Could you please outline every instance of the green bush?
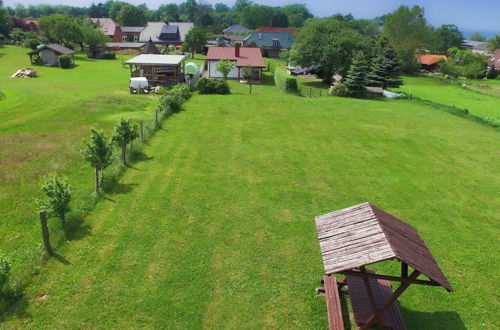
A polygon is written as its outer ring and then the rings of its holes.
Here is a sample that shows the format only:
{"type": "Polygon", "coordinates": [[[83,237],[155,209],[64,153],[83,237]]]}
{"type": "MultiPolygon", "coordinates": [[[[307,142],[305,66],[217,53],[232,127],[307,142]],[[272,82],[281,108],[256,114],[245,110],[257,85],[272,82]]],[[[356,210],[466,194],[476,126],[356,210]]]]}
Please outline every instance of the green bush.
{"type": "Polygon", "coordinates": [[[168,93],[178,93],[184,100],[188,100],[191,96],[191,94],[190,89],[188,85],[184,83],[180,84],[175,85],[170,91],[166,92],[168,93]]]}
{"type": "Polygon", "coordinates": [[[36,39],[32,38],[28,38],[24,40],[24,46],[33,50],[36,49],[39,44],[39,41],[36,39]]]}
{"type": "Polygon", "coordinates": [[[104,53],[103,58],[104,59],[108,59],[113,60],[111,59],[116,59],[116,53],[112,51],[108,51],[104,53]]]}
{"type": "Polygon", "coordinates": [[[291,77],[281,68],[275,68],[274,73],[274,77],[275,85],[280,89],[285,92],[294,93],[298,92],[298,85],[297,80],[295,77],[291,77]]]}
{"type": "Polygon", "coordinates": [[[201,94],[230,94],[230,88],[228,83],[224,80],[211,79],[205,78],[200,78],[196,86],[200,93],[201,94]]]}
{"type": "Polygon", "coordinates": [[[72,59],[71,56],[67,55],[63,55],[59,56],[59,64],[61,68],[67,68],[71,67],[71,63],[72,59]]]}
{"type": "Polygon", "coordinates": [[[266,59],[266,69],[270,72],[274,74],[274,73],[276,66],[277,66],[275,61],[271,59],[266,59]]]}
{"type": "Polygon", "coordinates": [[[336,83],[332,84],[328,92],[329,95],[332,96],[340,96],[342,97],[347,96],[349,95],[349,91],[346,85],[341,82],[334,82],[336,83]]]}

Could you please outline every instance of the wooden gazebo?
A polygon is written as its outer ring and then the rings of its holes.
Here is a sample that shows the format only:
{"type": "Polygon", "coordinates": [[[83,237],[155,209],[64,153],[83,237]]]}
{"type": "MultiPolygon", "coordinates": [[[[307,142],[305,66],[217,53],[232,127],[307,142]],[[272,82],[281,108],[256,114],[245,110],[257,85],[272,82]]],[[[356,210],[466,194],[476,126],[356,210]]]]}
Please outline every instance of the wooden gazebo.
{"type": "Polygon", "coordinates": [[[356,323],[364,330],[374,326],[382,328],[407,329],[396,301],[399,296],[412,284],[435,286],[442,286],[449,292],[454,291],[423,241],[414,228],[386,212],[369,203],[364,203],[316,217],[317,232],[326,276],[322,281],[325,287],[320,289],[327,297],[329,329],[344,329],[339,296],[339,289],[343,286],[347,286],[356,323]],[[401,265],[400,276],[377,274],[364,266],[388,260],[398,260],[401,265]],[[390,281],[399,282],[399,286],[393,293],[390,281]],[[337,281],[333,274],[342,274],[346,278],[337,281]],[[418,279],[420,274],[425,275],[429,279],[418,279]],[[409,266],[414,270],[409,273],[409,266]]]}

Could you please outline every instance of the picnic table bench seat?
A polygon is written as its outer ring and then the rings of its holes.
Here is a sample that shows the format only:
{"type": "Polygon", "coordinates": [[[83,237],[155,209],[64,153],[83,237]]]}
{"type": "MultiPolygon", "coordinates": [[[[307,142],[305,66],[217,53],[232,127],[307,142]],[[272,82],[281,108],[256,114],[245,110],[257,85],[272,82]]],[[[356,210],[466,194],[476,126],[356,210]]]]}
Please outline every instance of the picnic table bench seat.
{"type": "Polygon", "coordinates": [[[343,320],[338,286],[337,281],[335,277],[325,276],[323,280],[327,306],[329,327],[330,330],[344,330],[344,324],[343,320]]]}
{"type": "MultiPolygon", "coordinates": [[[[346,275],[346,281],[354,315],[355,320],[358,326],[362,327],[373,313],[373,311],[365,281],[361,276],[351,275],[346,275]]],[[[396,300],[389,306],[381,316],[378,324],[377,325],[382,328],[388,328],[405,330],[407,329],[398,304],[396,300]]],[[[370,278],[369,281],[377,307],[380,308],[393,293],[390,281],[370,278]]],[[[374,271],[366,271],[369,273],[374,274],[374,271]]]]}

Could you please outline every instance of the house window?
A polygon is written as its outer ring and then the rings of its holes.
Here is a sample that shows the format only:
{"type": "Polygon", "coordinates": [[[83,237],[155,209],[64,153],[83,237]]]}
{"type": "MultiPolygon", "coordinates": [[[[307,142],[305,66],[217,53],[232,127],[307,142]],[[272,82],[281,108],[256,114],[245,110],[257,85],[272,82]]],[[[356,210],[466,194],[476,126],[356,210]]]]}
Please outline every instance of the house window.
{"type": "Polygon", "coordinates": [[[136,34],[133,39],[135,41],[133,42],[138,42],[138,37],[136,34]]]}
{"type": "Polygon", "coordinates": [[[279,41],[280,40],[276,39],[271,40],[273,41],[273,47],[275,48],[279,48],[279,41]]]}
{"type": "Polygon", "coordinates": [[[122,36],[122,42],[127,42],[127,36],[122,36]]]}
{"type": "Polygon", "coordinates": [[[262,33],[259,33],[258,35],[258,39],[261,40],[262,40],[262,33]]]}

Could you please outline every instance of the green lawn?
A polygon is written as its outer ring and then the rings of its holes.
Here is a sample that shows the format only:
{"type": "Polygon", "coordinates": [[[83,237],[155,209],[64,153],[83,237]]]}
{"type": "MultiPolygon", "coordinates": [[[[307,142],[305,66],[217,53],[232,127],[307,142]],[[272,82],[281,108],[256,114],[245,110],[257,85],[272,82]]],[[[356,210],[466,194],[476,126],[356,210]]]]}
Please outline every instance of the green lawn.
{"type": "MultiPolygon", "coordinates": [[[[39,225],[34,199],[39,192],[39,184],[42,176],[55,172],[68,176],[73,187],[74,200],[73,207],[77,212],[85,207],[93,184],[92,169],[82,161],[79,151],[82,146],[82,139],[88,135],[91,127],[102,128],[110,133],[115,122],[121,117],[140,119],[152,119],[152,114],[149,108],[152,103],[152,97],[128,95],[129,68],[122,67],[122,56],[116,60],[92,60],[80,55],[76,55],[76,68],[66,69],[34,66],[38,72],[39,78],[26,79],[10,78],[18,69],[30,66],[26,48],[9,46],[0,47],[0,89],[6,96],[0,103],[0,233],[9,233],[0,240],[0,249],[13,259],[13,272],[18,280],[40,256],[39,249],[40,242],[39,225]]],[[[57,229],[53,233],[55,240],[59,239],[57,229]]]]}
{"type": "MultiPolygon", "coordinates": [[[[322,264],[315,231],[314,216],[368,200],[415,226],[428,245],[456,291],[450,294],[441,288],[412,286],[399,301],[410,329],[493,329],[499,327],[498,270],[495,265],[500,261],[494,247],[499,238],[500,202],[498,167],[500,159],[500,132],[489,127],[418,103],[404,100],[382,101],[341,98],[305,98],[281,93],[266,75],[266,83],[253,88],[254,93],[249,96],[247,86],[231,82],[233,94],[228,96],[196,95],[184,105],[184,110],[169,119],[118,183],[85,219],[70,241],[58,248],[58,256],[50,261],[34,276],[23,297],[0,326],[13,328],[326,328],[326,301],[313,293],[322,275],[322,264]]],[[[59,161],[61,168],[74,168],[76,172],[71,178],[82,182],[74,188],[88,192],[91,187],[91,173],[75,155],[59,161]]],[[[112,111],[101,108],[99,122],[104,124],[112,111]]],[[[386,271],[397,271],[396,263],[387,263],[377,268],[386,271]]],[[[24,127],[36,126],[40,116],[33,119],[24,118],[24,127]]],[[[18,197],[9,194],[4,197],[14,203],[18,197]]],[[[67,109],[59,108],[59,115],[66,116],[67,109]]],[[[30,191],[19,191],[26,200],[30,191]]],[[[15,237],[13,226],[5,228],[15,237]]]]}
{"type": "MultiPolygon", "coordinates": [[[[500,94],[496,95],[490,92],[484,93],[477,93],[479,83],[490,84],[495,87],[496,81],[488,81],[483,80],[467,81],[467,83],[471,83],[474,87],[470,89],[465,89],[460,86],[447,84],[434,79],[422,77],[404,77],[405,84],[400,89],[400,90],[422,99],[445,105],[454,106],[462,109],[466,109],[472,114],[483,118],[495,123],[500,124],[500,117],[499,98],[500,94]]],[[[494,87],[492,89],[488,91],[495,91],[494,87]]]]}

